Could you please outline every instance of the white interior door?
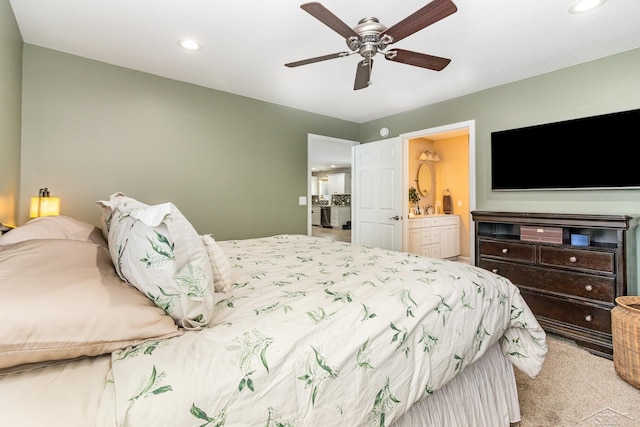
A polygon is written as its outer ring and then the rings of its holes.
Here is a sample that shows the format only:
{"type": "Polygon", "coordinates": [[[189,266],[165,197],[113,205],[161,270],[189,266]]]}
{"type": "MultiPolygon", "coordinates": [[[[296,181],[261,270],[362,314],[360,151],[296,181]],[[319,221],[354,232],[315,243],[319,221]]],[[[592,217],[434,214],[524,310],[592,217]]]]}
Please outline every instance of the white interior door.
{"type": "Polygon", "coordinates": [[[400,137],[383,140],[354,146],[354,162],[352,174],[354,189],[352,193],[352,234],[353,242],[357,244],[398,251],[402,250],[403,199],[402,195],[403,183],[402,143],[400,137]]]}

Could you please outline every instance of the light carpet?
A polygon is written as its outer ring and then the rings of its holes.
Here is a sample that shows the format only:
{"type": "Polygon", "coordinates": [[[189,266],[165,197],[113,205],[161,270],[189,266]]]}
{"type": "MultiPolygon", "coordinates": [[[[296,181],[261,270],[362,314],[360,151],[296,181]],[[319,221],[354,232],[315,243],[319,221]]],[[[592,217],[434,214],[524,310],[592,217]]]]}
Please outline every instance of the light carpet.
{"type": "Polygon", "coordinates": [[[640,426],[640,391],[619,377],[615,371],[613,361],[592,354],[570,341],[554,335],[548,334],[547,338],[549,350],[541,372],[534,380],[515,368],[521,412],[521,422],[512,424],[512,427],[551,427],[602,426],[640,426]]]}

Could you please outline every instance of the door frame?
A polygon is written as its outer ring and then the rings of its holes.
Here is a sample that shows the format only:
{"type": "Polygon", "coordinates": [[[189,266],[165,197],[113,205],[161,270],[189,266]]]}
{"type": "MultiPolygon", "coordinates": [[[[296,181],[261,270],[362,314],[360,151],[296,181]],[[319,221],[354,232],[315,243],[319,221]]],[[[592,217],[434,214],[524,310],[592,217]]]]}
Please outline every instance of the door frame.
{"type": "MultiPolygon", "coordinates": [[[[475,120],[466,121],[405,133],[399,135],[402,141],[403,155],[403,170],[409,171],[409,140],[416,138],[427,138],[431,135],[453,131],[466,130],[468,135],[469,196],[469,237],[468,235],[469,244],[470,264],[475,265],[475,246],[474,242],[475,230],[475,226],[471,217],[471,212],[476,209],[476,166],[475,161],[476,157],[475,150],[476,142],[475,120]]],[[[408,221],[403,221],[403,250],[408,250],[408,221]]],[[[403,179],[403,194],[408,194],[409,186],[408,179],[403,179]]],[[[403,212],[403,218],[408,218],[409,208],[408,203],[404,203],[403,212]]]]}
{"type": "MultiPolygon", "coordinates": [[[[307,150],[307,235],[312,236],[312,188],[312,148],[314,143],[330,142],[335,143],[343,143],[348,144],[353,147],[360,144],[360,142],[351,140],[337,138],[316,134],[308,133],[307,150]]],[[[353,150],[352,150],[350,166],[352,171],[354,162],[353,155],[353,150]]],[[[353,175],[351,175],[351,188],[353,188],[353,175]]],[[[353,207],[351,207],[352,214],[353,216],[353,207]]]]}

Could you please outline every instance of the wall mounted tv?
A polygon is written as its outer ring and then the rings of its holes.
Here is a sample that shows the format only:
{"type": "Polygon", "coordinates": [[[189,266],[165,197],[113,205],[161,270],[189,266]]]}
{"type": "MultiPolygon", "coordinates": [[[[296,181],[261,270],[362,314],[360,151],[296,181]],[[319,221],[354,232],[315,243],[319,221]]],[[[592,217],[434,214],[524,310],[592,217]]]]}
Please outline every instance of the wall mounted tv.
{"type": "Polygon", "coordinates": [[[552,190],[621,189],[640,189],[640,157],[634,153],[640,144],[640,109],[632,110],[534,126],[515,129],[491,132],[491,183],[493,191],[552,190]]]}

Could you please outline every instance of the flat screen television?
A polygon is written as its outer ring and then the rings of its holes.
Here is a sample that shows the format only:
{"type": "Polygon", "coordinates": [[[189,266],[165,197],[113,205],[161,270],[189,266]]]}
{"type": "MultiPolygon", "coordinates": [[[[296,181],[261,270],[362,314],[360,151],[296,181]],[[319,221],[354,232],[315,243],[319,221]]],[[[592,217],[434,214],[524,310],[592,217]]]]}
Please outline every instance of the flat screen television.
{"type": "Polygon", "coordinates": [[[640,157],[635,153],[640,145],[640,109],[632,110],[533,126],[515,129],[491,132],[491,183],[493,191],[554,190],[640,189],[640,157]]]}

